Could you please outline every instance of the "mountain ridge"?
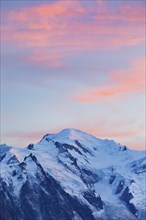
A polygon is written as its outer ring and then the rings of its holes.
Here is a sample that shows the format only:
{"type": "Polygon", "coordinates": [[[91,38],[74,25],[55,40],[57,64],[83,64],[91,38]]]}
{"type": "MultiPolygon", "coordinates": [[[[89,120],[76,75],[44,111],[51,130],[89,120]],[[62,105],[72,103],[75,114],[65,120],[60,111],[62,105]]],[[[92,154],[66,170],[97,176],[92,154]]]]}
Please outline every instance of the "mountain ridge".
{"type": "Polygon", "coordinates": [[[36,220],[80,220],[101,219],[106,220],[110,219],[114,220],[135,219],[141,220],[145,219],[145,205],[146,201],[145,196],[146,190],[145,186],[146,158],[145,151],[137,151],[129,149],[125,146],[119,144],[112,140],[103,140],[81,131],[73,128],[71,129],[65,129],[57,134],[47,134],[36,144],[30,144],[25,148],[8,147],[7,145],[1,145],[0,149],[1,175],[0,179],[1,193],[0,204],[3,208],[2,213],[2,220],[7,220],[9,215],[10,220],[32,219],[26,211],[28,208],[36,220]],[[55,213],[56,207],[62,211],[55,213]],[[30,197],[31,192],[35,196],[30,197]],[[69,208],[64,210],[64,206],[69,208]],[[11,209],[14,205],[14,210],[11,209]]]}

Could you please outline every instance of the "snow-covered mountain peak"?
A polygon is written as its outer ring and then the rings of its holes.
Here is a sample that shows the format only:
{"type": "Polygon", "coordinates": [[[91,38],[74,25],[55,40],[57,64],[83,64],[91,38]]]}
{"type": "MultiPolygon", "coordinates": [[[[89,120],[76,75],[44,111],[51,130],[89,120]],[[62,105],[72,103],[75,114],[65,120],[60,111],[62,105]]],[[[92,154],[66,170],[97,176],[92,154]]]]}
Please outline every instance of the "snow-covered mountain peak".
{"type": "Polygon", "coordinates": [[[67,128],[69,129],[65,129],[56,134],[46,134],[42,139],[40,142],[40,143],[48,145],[46,144],[51,141],[54,142],[58,142],[62,144],[66,143],[67,144],[72,145],[77,148],[81,148],[81,145],[85,148],[90,151],[93,151],[93,155],[95,150],[112,153],[116,153],[120,151],[124,151],[129,149],[128,148],[117,143],[114,140],[102,139],[97,138],[92,135],[74,128],[67,128]]]}
{"type": "Polygon", "coordinates": [[[60,133],[52,134],[48,134],[43,137],[43,139],[50,138],[48,139],[57,140],[61,140],[61,141],[69,139],[72,140],[85,140],[83,141],[88,140],[97,141],[98,139],[93,136],[89,134],[84,132],[77,129],[72,128],[68,128],[66,129],[65,129],[59,132],[60,133]]]}
{"type": "Polygon", "coordinates": [[[87,139],[96,139],[95,137],[89,134],[77,129],[71,128],[67,128],[69,129],[65,129],[61,131],[57,134],[56,133],[56,138],[61,138],[65,139],[63,138],[68,138],[73,140],[84,139],[84,141],[87,139]]]}
{"type": "Polygon", "coordinates": [[[34,219],[59,220],[93,220],[100,219],[105,220],[109,219],[134,220],[145,220],[145,175],[146,171],[145,158],[145,152],[130,150],[112,140],[104,139],[99,139],[91,135],[76,129],[65,129],[57,134],[48,134],[43,137],[41,141],[36,144],[30,144],[25,148],[8,147],[7,145],[0,145],[0,155],[1,169],[0,186],[2,189],[0,200],[0,205],[9,204],[4,207],[5,212],[9,211],[14,218],[11,218],[4,213],[2,220],[12,219],[10,220],[18,219],[31,220],[32,218],[27,211],[29,206],[31,213],[33,209],[34,219]],[[20,212],[14,213],[10,208],[14,206],[20,212]],[[62,212],[61,216],[55,212],[57,206],[62,212]],[[64,210],[64,204],[70,204],[69,208],[64,210]],[[89,212],[84,215],[85,210],[89,212]],[[16,218],[16,213],[20,217],[16,218]],[[45,211],[42,212],[42,206],[45,211]],[[83,206],[85,209],[83,212],[83,206]]]}

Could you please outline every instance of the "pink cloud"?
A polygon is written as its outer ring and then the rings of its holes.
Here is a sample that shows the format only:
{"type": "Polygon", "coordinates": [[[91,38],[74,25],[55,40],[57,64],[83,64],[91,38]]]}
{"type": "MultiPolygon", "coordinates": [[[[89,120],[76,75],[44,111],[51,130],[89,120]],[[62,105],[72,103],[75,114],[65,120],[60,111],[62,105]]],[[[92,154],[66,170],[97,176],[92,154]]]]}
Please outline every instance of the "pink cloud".
{"type": "Polygon", "coordinates": [[[107,97],[118,97],[124,94],[130,93],[143,92],[145,89],[145,59],[140,59],[133,62],[132,60],[131,64],[131,68],[127,70],[118,69],[114,70],[114,69],[109,71],[109,81],[106,85],[90,88],[83,91],[78,92],[78,95],[75,96],[74,99],[81,102],[87,102],[85,103],[95,102],[107,97]]]}
{"type": "Polygon", "coordinates": [[[28,61],[37,65],[56,67],[62,66],[65,58],[72,55],[100,49],[104,50],[120,48],[126,46],[134,46],[144,42],[145,38],[144,27],[144,9],[142,6],[134,7],[130,5],[126,5],[120,6],[115,10],[111,8],[107,7],[106,3],[102,1],[97,1],[97,7],[88,8],[81,5],[79,1],[59,1],[50,3],[11,11],[2,13],[2,17],[5,22],[2,26],[2,40],[11,42],[17,45],[21,48],[25,47],[30,49],[30,55],[26,57],[28,61]]]}
{"type": "MultiPolygon", "coordinates": [[[[123,2],[123,4],[115,10],[112,6],[112,8],[110,8],[110,13],[109,10],[106,6],[105,1],[103,3],[103,1],[100,3],[100,10],[97,10],[97,15],[94,17],[98,20],[100,20],[107,21],[105,20],[111,21],[134,22],[132,23],[139,22],[144,22],[145,10],[141,5],[137,5],[137,6],[130,4],[132,5],[130,5],[125,2],[123,2]]],[[[99,5],[97,5],[98,6],[99,8],[99,5]]]]}

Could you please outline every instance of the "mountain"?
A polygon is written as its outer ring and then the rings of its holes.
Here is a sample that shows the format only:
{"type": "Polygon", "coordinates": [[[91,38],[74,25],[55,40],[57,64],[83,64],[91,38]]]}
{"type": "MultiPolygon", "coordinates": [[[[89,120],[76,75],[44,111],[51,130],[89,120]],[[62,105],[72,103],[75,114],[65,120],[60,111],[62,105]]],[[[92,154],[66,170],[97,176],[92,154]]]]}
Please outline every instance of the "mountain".
{"type": "Polygon", "coordinates": [[[146,213],[145,209],[146,199],[146,187],[145,183],[146,173],[146,151],[137,151],[131,150],[126,147],[119,144],[112,140],[103,140],[78,130],[74,129],[66,129],[57,134],[46,134],[38,144],[30,144],[25,148],[18,148],[5,145],[0,145],[0,159],[1,165],[0,188],[0,208],[1,220],[137,220],[142,220],[146,219],[146,213]]]}

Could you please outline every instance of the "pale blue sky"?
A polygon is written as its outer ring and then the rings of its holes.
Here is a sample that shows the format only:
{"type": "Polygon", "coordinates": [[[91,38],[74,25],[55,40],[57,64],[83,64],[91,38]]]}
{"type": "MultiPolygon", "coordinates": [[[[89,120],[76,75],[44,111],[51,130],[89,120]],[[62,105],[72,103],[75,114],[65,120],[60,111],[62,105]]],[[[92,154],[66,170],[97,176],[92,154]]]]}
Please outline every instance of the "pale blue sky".
{"type": "Polygon", "coordinates": [[[24,146],[31,142],[39,141],[45,133],[57,132],[62,129],[69,127],[77,128],[88,132],[100,138],[105,138],[114,139],[122,144],[135,148],[140,149],[144,148],[145,143],[144,130],[144,113],[145,109],[144,96],[144,92],[145,88],[144,84],[145,34],[145,11],[143,6],[144,1],[98,1],[92,3],[80,1],[69,2],[61,1],[33,2],[23,1],[1,2],[2,19],[1,64],[1,128],[2,142],[12,145],[17,145],[24,146]]]}

